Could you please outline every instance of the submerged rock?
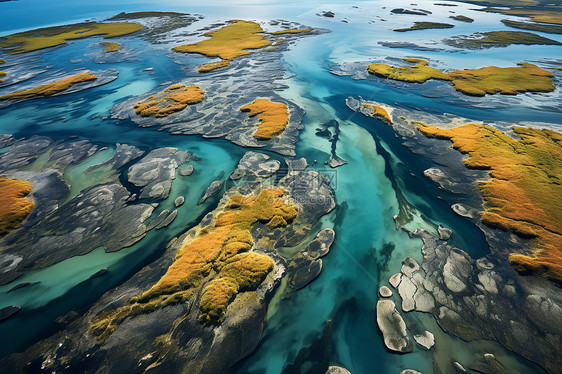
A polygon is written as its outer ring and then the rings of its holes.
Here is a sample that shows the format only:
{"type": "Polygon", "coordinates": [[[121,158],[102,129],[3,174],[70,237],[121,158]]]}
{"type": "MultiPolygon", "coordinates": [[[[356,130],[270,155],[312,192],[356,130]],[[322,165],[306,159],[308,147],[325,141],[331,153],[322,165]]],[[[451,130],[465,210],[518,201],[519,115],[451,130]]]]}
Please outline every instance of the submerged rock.
{"type": "Polygon", "coordinates": [[[0,310],[0,322],[8,319],[14,315],[21,310],[21,306],[9,306],[1,309],[0,310]]]}
{"type": "Polygon", "coordinates": [[[89,279],[92,279],[97,277],[102,276],[107,273],[108,269],[107,268],[103,268],[101,269],[95,273],[91,275],[89,279]]]}
{"type": "Polygon", "coordinates": [[[406,325],[400,314],[396,309],[394,302],[387,299],[377,301],[377,323],[379,328],[383,335],[384,342],[387,348],[394,351],[402,353],[412,352],[413,346],[407,334],[406,325]]]}
{"type": "Polygon", "coordinates": [[[289,279],[288,283],[290,287],[298,290],[304,287],[314,280],[320,273],[322,269],[322,262],[321,257],[325,256],[329,251],[332,244],[335,238],[335,232],[331,229],[323,229],[318,233],[316,237],[307,247],[292,258],[288,263],[289,279]]]}

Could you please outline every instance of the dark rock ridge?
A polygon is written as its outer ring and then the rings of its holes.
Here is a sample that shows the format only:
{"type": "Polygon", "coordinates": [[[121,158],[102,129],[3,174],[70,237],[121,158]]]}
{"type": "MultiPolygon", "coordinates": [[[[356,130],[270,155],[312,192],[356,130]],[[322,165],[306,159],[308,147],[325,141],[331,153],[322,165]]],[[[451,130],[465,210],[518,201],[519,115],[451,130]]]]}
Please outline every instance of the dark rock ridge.
{"type": "Polygon", "coordinates": [[[127,203],[131,195],[124,187],[116,184],[89,187],[83,191],[32,227],[20,233],[17,238],[8,241],[8,253],[24,257],[14,270],[19,272],[31,269],[46,267],[73,256],[85,254],[102,245],[106,252],[112,252],[131,245],[145,237],[146,227],[143,222],[150,216],[154,208],[148,204],[137,204],[131,205],[127,203]]]}
{"type": "Polygon", "coordinates": [[[411,352],[413,350],[413,346],[407,334],[406,324],[400,314],[396,309],[394,302],[388,299],[382,299],[377,302],[376,310],[377,312],[377,324],[382,334],[385,345],[388,349],[401,353],[411,352]]]}
{"type": "Polygon", "coordinates": [[[288,264],[288,269],[289,274],[288,278],[289,286],[297,290],[303,288],[315,279],[320,273],[322,269],[322,262],[321,257],[324,257],[328,253],[335,238],[335,232],[331,229],[324,229],[319,232],[314,240],[303,250],[291,258],[288,264]]]}
{"type": "Polygon", "coordinates": [[[153,150],[129,168],[127,173],[129,182],[141,188],[140,198],[166,199],[170,192],[172,181],[176,176],[176,169],[185,162],[189,161],[189,152],[181,151],[176,148],[170,147],[153,150]]]}
{"type": "Polygon", "coordinates": [[[332,335],[332,323],[329,319],[325,324],[320,337],[315,339],[310,346],[304,347],[300,350],[293,362],[285,366],[281,374],[289,374],[306,372],[311,373],[321,373],[328,372],[333,352],[332,335]]]}

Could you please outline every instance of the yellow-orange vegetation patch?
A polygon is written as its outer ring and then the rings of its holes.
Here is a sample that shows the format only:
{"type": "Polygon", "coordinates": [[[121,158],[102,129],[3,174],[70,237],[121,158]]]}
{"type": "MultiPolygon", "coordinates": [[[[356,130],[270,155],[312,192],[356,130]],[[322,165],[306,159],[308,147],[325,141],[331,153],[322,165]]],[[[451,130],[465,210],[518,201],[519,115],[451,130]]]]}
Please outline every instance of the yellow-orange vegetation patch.
{"type": "Polygon", "coordinates": [[[269,45],[273,42],[264,39],[265,37],[264,31],[256,22],[238,20],[233,23],[213,32],[204,34],[211,38],[191,44],[178,46],[172,48],[175,52],[190,53],[198,53],[210,57],[220,57],[223,61],[201,65],[199,72],[206,72],[229,65],[231,61],[240,56],[251,54],[247,49],[258,49],[269,45]]]}
{"type": "Polygon", "coordinates": [[[556,90],[552,80],[553,74],[530,63],[519,63],[517,67],[509,67],[505,68],[492,66],[475,69],[456,70],[452,72],[444,73],[428,66],[428,62],[420,59],[408,59],[403,60],[417,64],[411,67],[396,67],[382,63],[368,64],[367,71],[371,74],[390,79],[407,82],[422,83],[430,79],[451,81],[456,90],[468,95],[479,96],[496,93],[509,94],[515,94],[521,92],[550,92],[556,90]]]}
{"type": "Polygon", "coordinates": [[[289,113],[287,105],[280,103],[272,102],[266,99],[257,99],[250,103],[245,105],[240,108],[242,112],[248,112],[251,117],[259,115],[259,124],[257,129],[253,136],[259,140],[268,140],[277,135],[281,134],[285,129],[288,123],[289,117],[289,113]]]}
{"type": "Polygon", "coordinates": [[[95,36],[104,36],[104,38],[109,38],[121,36],[133,33],[143,28],[140,24],[128,22],[114,22],[110,23],[82,23],[37,29],[9,35],[0,38],[0,48],[5,48],[10,53],[15,54],[28,52],[66,44],[68,40],[80,39],[95,36]]]}
{"type": "MultiPolygon", "coordinates": [[[[5,76],[6,74],[6,72],[2,71],[0,71],[0,78],[5,76]]],[[[4,59],[0,59],[0,65],[4,64],[7,62],[4,59]]],[[[4,82],[2,81],[4,80],[0,79],[0,83],[4,82]]]]}
{"type": "Polygon", "coordinates": [[[452,129],[442,129],[430,126],[421,126],[417,128],[427,136],[452,140],[454,148],[469,156],[465,161],[466,167],[489,170],[490,180],[480,182],[480,187],[484,200],[484,212],[481,218],[485,224],[515,233],[522,237],[533,238],[534,257],[511,253],[509,260],[512,266],[521,273],[538,273],[558,283],[562,283],[562,201],[560,197],[562,193],[562,134],[555,131],[518,127],[512,129],[520,139],[514,139],[504,133],[489,126],[477,124],[468,124],[452,129]]]}
{"type": "Polygon", "coordinates": [[[106,48],[105,49],[104,52],[107,53],[116,52],[120,50],[121,44],[120,43],[112,42],[100,42],[102,43],[98,43],[106,48]]]}
{"type": "Polygon", "coordinates": [[[371,108],[373,111],[371,115],[372,117],[376,118],[381,121],[390,125],[394,124],[393,123],[392,119],[386,109],[378,105],[365,103],[363,105],[368,108],[371,108]]]}
{"type": "Polygon", "coordinates": [[[34,205],[27,197],[32,189],[32,185],[30,183],[21,180],[8,178],[4,176],[0,176],[0,236],[4,236],[11,230],[19,227],[21,223],[30,213],[34,205]]]}
{"type": "Polygon", "coordinates": [[[157,117],[165,117],[175,112],[181,111],[189,105],[195,104],[201,102],[205,97],[204,92],[199,86],[186,86],[182,84],[174,84],[163,91],[150,96],[134,105],[135,112],[144,117],[154,116],[157,117]]]}
{"type": "Polygon", "coordinates": [[[90,330],[100,343],[105,341],[122,321],[131,316],[150,312],[158,308],[187,301],[207,276],[213,278],[205,285],[200,303],[200,321],[220,323],[223,319],[228,305],[239,292],[255,289],[263,280],[273,267],[273,262],[268,256],[252,252],[248,252],[254,244],[250,231],[255,224],[259,222],[272,229],[285,226],[297,216],[297,207],[286,203],[284,197],[287,192],[283,189],[263,189],[257,196],[233,196],[223,211],[217,217],[214,223],[200,230],[194,239],[184,244],[177,254],[174,262],[158,282],[147,291],[137,297],[133,297],[126,305],[115,310],[103,313],[92,319],[90,330]]]}
{"type": "Polygon", "coordinates": [[[0,96],[0,100],[16,100],[27,99],[37,97],[42,97],[51,96],[67,90],[74,85],[98,79],[92,72],[87,71],[87,72],[82,73],[53,82],[30,89],[0,96]]]}

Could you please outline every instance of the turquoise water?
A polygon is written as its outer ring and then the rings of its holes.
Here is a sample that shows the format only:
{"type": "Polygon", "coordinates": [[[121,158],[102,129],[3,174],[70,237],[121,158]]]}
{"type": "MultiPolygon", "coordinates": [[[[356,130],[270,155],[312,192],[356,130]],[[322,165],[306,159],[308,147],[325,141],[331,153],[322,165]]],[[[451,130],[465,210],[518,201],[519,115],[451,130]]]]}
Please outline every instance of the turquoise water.
{"type": "MultiPolygon", "coordinates": [[[[66,1],[49,2],[31,0],[0,3],[0,35],[17,30],[111,16],[122,11],[169,10],[204,14],[206,19],[190,27],[195,30],[217,20],[240,18],[262,20],[282,18],[332,30],[325,34],[301,39],[284,54],[283,61],[289,74],[288,89],[280,94],[305,108],[304,129],[297,148],[297,157],[305,157],[319,171],[333,178],[339,208],[323,220],[324,227],[333,226],[338,235],[330,253],[325,257],[323,272],[313,283],[286,299],[281,298],[282,288],[270,305],[263,338],[255,353],[235,368],[240,373],[278,373],[295,358],[300,349],[318,339],[326,320],[332,320],[334,351],[330,361],[347,367],[353,374],[372,373],[374,362],[381,373],[396,373],[409,367],[425,373],[433,372],[432,353],[417,349],[409,355],[394,355],[385,350],[376,325],[375,314],[378,287],[392,274],[398,271],[401,259],[408,255],[420,260],[421,241],[410,239],[402,230],[396,230],[392,217],[399,212],[393,183],[400,186],[404,195],[431,223],[417,217],[411,227],[433,228],[438,222],[454,229],[455,244],[476,258],[488,251],[482,233],[471,223],[455,215],[448,207],[459,198],[445,194],[428,181],[410,174],[420,175],[431,163],[404,148],[388,126],[354,113],[345,107],[345,98],[352,95],[391,104],[409,105],[485,121],[502,120],[562,122],[559,112],[535,109],[537,98],[528,94],[519,106],[502,109],[484,109],[457,106],[448,102],[452,97],[430,98],[422,96],[424,86],[400,89],[379,81],[358,81],[329,74],[330,64],[346,62],[379,60],[388,57],[426,57],[450,69],[471,68],[486,65],[511,66],[534,55],[547,60],[560,57],[557,47],[511,47],[461,53],[438,51],[423,52],[382,47],[376,42],[401,40],[417,43],[475,31],[505,30],[499,23],[501,16],[469,10],[475,6],[465,4],[452,8],[455,12],[478,19],[474,24],[455,23],[454,29],[396,34],[391,28],[407,26],[419,18],[412,16],[390,16],[387,9],[409,6],[407,1],[358,1],[353,4],[326,3],[319,1],[207,1],[204,5],[182,1],[145,2],[127,1],[98,1],[94,4],[66,1]],[[336,152],[350,163],[334,170],[323,166],[329,157],[330,143],[315,135],[315,128],[332,119],[338,120],[342,131],[336,152]],[[323,9],[336,12],[335,20],[316,16],[323,9]]],[[[127,121],[119,122],[105,119],[113,104],[148,91],[163,82],[183,78],[184,74],[166,55],[166,49],[139,55],[138,61],[98,65],[85,56],[78,65],[68,62],[83,54],[96,51],[98,38],[89,38],[43,54],[45,62],[69,69],[117,69],[120,77],[109,84],[80,93],[22,103],[0,111],[0,132],[24,136],[39,134],[62,138],[74,135],[103,146],[113,147],[119,142],[135,145],[146,151],[157,147],[172,146],[195,152],[202,159],[194,163],[196,173],[174,180],[170,197],[155,210],[173,209],[173,200],[180,195],[187,199],[175,221],[167,229],[149,233],[139,244],[108,255],[100,247],[87,255],[72,258],[45,269],[25,273],[17,282],[27,281],[34,284],[11,293],[6,293],[14,284],[0,287],[0,306],[20,305],[24,308],[18,315],[0,325],[0,338],[17,331],[21,339],[9,347],[3,345],[0,354],[23,349],[35,340],[55,330],[54,319],[72,310],[83,311],[105,292],[126,280],[137,270],[157,257],[171,238],[185,231],[217,204],[214,198],[199,207],[196,203],[211,181],[227,177],[245,150],[223,140],[210,140],[195,136],[173,136],[163,132],[139,128],[127,121]],[[102,277],[88,280],[89,276],[105,266],[110,271],[102,277]],[[142,72],[145,67],[155,67],[153,72],[142,72]]],[[[96,177],[80,175],[92,163],[102,162],[111,155],[111,148],[86,163],[70,168],[65,176],[74,194],[97,181],[96,177]]],[[[442,333],[438,336],[444,346],[450,343],[459,359],[470,356],[475,348],[442,333]]],[[[417,7],[434,11],[427,21],[443,19],[451,9],[433,6],[434,1],[420,1],[417,7]]],[[[480,344],[490,352],[506,355],[499,347],[480,344]]],[[[127,46],[142,48],[145,42],[127,39],[127,46]]],[[[438,327],[425,320],[437,335],[438,327]]],[[[542,35],[561,41],[562,36],[542,35]]],[[[523,362],[521,371],[530,370],[523,362]]]]}

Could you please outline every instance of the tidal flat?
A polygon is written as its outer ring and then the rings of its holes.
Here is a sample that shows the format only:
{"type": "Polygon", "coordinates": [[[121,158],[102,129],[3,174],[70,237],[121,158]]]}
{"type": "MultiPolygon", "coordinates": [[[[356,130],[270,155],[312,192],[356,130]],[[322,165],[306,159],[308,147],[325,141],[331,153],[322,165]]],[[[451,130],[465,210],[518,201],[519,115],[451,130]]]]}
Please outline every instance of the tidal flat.
{"type": "Polygon", "coordinates": [[[112,2],[94,6],[60,0],[55,11],[39,0],[0,3],[0,337],[13,343],[0,346],[0,372],[347,373],[403,373],[559,373],[562,317],[559,193],[562,159],[561,37],[556,28],[558,7],[544,0],[430,1],[289,2],[112,2]]]}

